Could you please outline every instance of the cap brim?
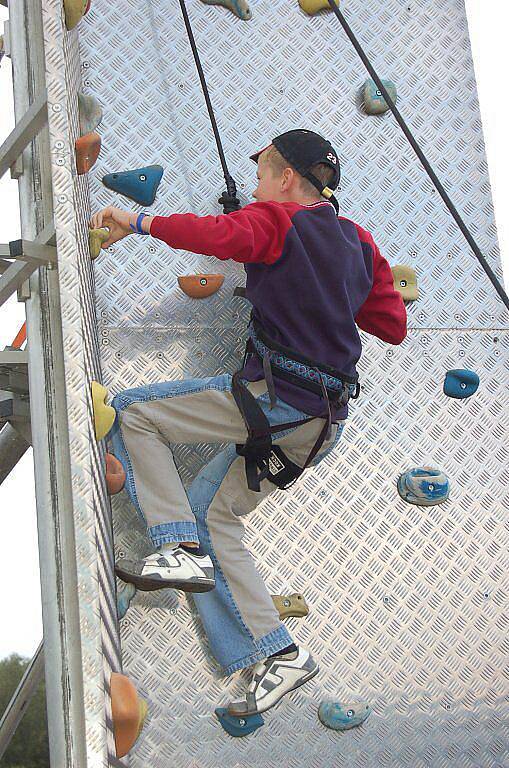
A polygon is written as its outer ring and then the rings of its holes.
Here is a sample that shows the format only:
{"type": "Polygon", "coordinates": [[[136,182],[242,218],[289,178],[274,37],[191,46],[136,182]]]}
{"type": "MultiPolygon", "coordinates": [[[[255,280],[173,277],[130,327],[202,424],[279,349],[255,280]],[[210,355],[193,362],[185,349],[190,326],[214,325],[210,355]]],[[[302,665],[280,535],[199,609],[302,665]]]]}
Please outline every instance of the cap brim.
{"type": "Polygon", "coordinates": [[[259,156],[267,149],[272,145],[270,144],[265,147],[254,154],[250,156],[250,158],[253,162],[258,163],[259,156]]]}

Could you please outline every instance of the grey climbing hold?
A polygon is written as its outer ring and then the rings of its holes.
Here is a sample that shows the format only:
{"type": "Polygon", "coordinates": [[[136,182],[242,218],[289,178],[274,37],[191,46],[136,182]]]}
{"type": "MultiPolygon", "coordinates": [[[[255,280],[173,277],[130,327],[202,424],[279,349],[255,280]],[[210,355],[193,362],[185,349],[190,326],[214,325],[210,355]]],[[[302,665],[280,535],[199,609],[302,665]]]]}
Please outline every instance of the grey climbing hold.
{"type": "MultiPolygon", "coordinates": [[[[373,79],[369,79],[365,81],[363,88],[363,99],[365,112],[370,115],[375,115],[384,113],[390,108],[373,79]]],[[[381,80],[388,93],[392,101],[396,104],[397,98],[397,90],[395,84],[390,80],[381,80]]]]}
{"type": "Polygon", "coordinates": [[[444,383],[443,390],[446,395],[453,398],[462,399],[468,398],[476,392],[479,386],[480,380],[478,374],[473,371],[466,369],[455,369],[447,371],[444,383]]]}
{"type": "Polygon", "coordinates": [[[360,725],[364,722],[371,712],[371,708],[365,700],[353,698],[340,701],[335,701],[329,700],[321,702],[318,711],[318,716],[323,725],[333,730],[347,730],[360,725]]]}
{"type": "Polygon", "coordinates": [[[119,193],[133,200],[141,205],[146,206],[152,205],[155,199],[156,193],[163,174],[163,169],[159,164],[126,171],[108,174],[104,176],[102,180],[104,185],[110,189],[119,193]]]}
{"type": "Polygon", "coordinates": [[[239,717],[229,714],[226,708],[216,708],[215,713],[221,725],[228,734],[234,737],[243,737],[252,733],[264,725],[264,721],[261,715],[257,714],[243,717],[239,717]]]}
{"type": "Polygon", "coordinates": [[[102,108],[99,102],[93,96],[84,94],[80,92],[78,95],[78,102],[80,125],[80,132],[82,136],[86,134],[94,131],[101,122],[103,117],[102,108]]]}
{"type": "Polygon", "coordinates": [[[243,20],[250,20],[252,17],[252,13],[249,4],[246,0],[202,0],[203,3],[209,5],[219,5],[225,7],[235,14],[238,17],[243,20]]]}
{"type": "Polygon", "coordinates": [[[125,616],[132,600],[136,593],[136,588],[133,584],[118,581],[119,586],[117,590],[117,613],[119,620],[125,616]]]}
{"type": "Polygon", "coordinates": [[[397,486],[400,496],[409,503],[426,506],[436,505],[445,502],[449,497],[450,488],[447,476],[441,470],[427,466],[410,469],[399,477],[397,486]]]}

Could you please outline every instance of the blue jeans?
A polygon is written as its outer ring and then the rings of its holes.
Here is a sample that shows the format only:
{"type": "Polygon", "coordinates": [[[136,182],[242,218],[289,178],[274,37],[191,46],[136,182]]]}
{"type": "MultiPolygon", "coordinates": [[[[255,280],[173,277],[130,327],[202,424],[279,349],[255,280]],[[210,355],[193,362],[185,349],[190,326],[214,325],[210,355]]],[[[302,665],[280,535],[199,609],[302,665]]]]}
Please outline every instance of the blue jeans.
{"type": "MultiPolygon", "coordinates": [[[[114,397],[112,404],[116,411],[116,420],[110,435],[113,453],[122,463],[126,473],[126,491],[146,525],[154,547],[173,541],[198,542],[210,556],[215,566],[216,588],[210,592],[192,595],[209,640],[211,650],[226,675],[253,664],[290,644],[293,639],[281,621],[270,595],[257,570],[253,559],[241,541],[245,529],[241,517],[248,513],[275,488],[268,480],[262,481],[259,494],[249,490],[245,478],[244,459],[236,454],[235,444],[245,442],[248,433],[231,393],[231,375],[224,374],[214,377],[156,383],[123,391],[114,397]],[[228,447],[213,458],[200,472],[186,494],[176,468],[169,443],[229,443],[228,447]]],[[[274,443],[281,445],[291,460],[302,466],[323,425],[323,419],[315,419],[311,422],[274,434],[274,443]]],[[[304,421],[309,415],[278,399],[271,411],[265,381],[248,383],[249,388],[262,407],[271,425],[304,421]]],[[[332,450],[340,438],[345,422],[339,422],[313,462],[314,466],[332,450]]]]}

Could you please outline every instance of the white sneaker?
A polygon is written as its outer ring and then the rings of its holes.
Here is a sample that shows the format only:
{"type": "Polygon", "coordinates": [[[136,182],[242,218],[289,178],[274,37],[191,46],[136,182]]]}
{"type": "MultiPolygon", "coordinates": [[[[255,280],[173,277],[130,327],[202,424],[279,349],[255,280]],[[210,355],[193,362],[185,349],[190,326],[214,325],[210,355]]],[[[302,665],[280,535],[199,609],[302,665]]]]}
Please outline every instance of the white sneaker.
{"type": "Polygon", "coordinates": [[[206,592],[212,590],[215,586],[214,568],[210,555],[193,555],[176,545],[169,552],[167,545],[164,553],[156,552],[139,561],[123,559],[116,563],[115,571],[119,578],[126,582],[134,584],[140,591],[150,591],[168,588],[173,588],[188,592],[206,592]]]}
{"type": "Polygon", "coordinates": [[[246,700],[230,703],[227,708],[229,714],[242,717],[262,713],[272,707],[286,694],[299,687],[316,675],[320,668],[306,649],[299,647],[297,651],[280,656],[272,657],[256,664],[253,671],[253,678],[246,695],[246,700]]]}

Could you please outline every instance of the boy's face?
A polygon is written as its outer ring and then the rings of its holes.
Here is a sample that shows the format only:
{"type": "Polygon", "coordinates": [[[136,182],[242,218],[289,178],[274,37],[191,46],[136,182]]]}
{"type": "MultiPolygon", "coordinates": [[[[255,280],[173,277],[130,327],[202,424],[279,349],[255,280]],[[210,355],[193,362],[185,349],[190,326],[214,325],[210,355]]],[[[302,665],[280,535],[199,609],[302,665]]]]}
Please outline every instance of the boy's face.
{"type": "Polygon", "coordinates": [[[258,183],[256,188],[253,193],[253,196],[257,202],[264,202],[271,201],[282,202],[286,199],[283,194],[282,185],[282,176],[275,176],[271,166],[263,160],[263,152],[259,159],[257,167],[257,175],[258,183]]]}

